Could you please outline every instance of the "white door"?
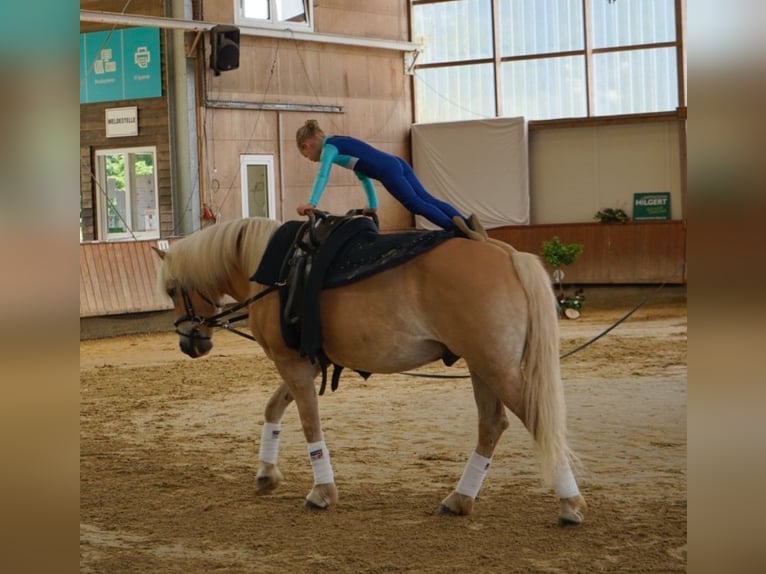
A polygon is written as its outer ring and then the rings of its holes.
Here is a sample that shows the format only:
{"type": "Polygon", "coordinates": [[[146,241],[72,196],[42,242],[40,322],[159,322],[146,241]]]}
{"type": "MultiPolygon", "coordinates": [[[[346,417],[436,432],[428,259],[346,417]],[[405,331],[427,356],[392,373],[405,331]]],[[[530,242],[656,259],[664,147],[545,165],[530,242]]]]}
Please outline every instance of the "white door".
{"type": "Polygon", "coordinates": [[[274,157],[270,155],[242,155],[240,160],[242,189],[242,213],[244,217],[264,217],[276,219],[276,208],[274,174],[274,157]]]}

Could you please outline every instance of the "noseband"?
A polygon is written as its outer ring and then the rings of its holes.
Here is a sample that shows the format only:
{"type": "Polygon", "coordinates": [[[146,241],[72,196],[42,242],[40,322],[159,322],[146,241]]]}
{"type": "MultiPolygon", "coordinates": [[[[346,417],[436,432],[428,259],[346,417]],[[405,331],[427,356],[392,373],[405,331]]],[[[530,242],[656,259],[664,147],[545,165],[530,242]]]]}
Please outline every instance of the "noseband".
{"type": "MultiPolygon", "coordinates": [[[[220,327],[251,340],[256,341],[253,336],[236,329],[231,324],[248,318],[247,312],[231,317],[232,314],[246,307],[253,302],[276,290],[280,285],[272,285],[253,296],[209,317],[201,316],[195,312],[189,293],[181,287],[181,294],[185,309],[185,314],[177,319],[173,324],[177,334],[194,340],[208,340],[212,338],[201,333],[200,328],[205,327],[215,328],[220,327]],[[186,322],[191,323],[191,330],[187,333],[180,330],[179,325],[186,322]]],[[[218,310],[222,307],[212,301],[202,293],[197,292],[202,299],[218,310]]]]}
{"type": "MultiPolygon", "coordinates": [[[[208,318],[198,315],[194,310],[191,298],[186,290],[182,288],[181,293],[185,309],[185,314],[177,319],[173,324],[178,335],[198,340],[209,340],[211,337],[201,334],[200,328],[208,326],[212,327],[217,326],[217,320],[211,321],[216,316],[208,318]],[[187,322],[191,323],[191,328],[189,332],[184,332],[179,329],[179,325],[187,322]]],[[[200,297],[208,303],[217,309],[221,307],[199,292],[200,297]]]]}

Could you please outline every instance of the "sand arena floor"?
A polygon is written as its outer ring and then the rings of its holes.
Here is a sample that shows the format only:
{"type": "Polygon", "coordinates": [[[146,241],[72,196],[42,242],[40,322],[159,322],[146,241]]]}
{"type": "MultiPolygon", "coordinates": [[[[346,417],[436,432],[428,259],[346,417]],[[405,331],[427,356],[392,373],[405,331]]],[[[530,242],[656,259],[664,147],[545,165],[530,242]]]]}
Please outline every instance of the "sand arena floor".
{"type": "MultiPolygon", "coordinates": [[[[516,418],[503,436],[472,516],[446,517],[436,514],[440,500],[454,488],[475,442],[476,411],[468,379],[431,379],[397,375],[374,375],[366,382],[352,372],[343,372],[339,390],[320,399],[325,435],[332,457],[340,498],[339,506],[327,512],[311,512],[301,506],[313,480],[295,407],[289,407],[284,420],[279,464],[285,479],[275,494],[259,497],[253,493],[263,407],[278,381],[273,366],[254,343],[225,332],[216,334],[214,351],[207,357],[193,361],[180,353],[174,333],[162,333],[84,341],[80,345],[80,532],[81,572],[129,573],[258,572],[312,573],[597,572],[669,572],[686,570],[686,490],[687,319],[685,303],[646,306],[605,337],[562,362],[568,405],[571,442],[584,464],[579,483],[590,508],[583,526],[564,529],[557,527],[558,503],[552,492],[541,488],[530,438],[516,418]]],[[[586,309],[577,321],[562,320],[562,352],[601,332],[630,308],[586,309]]],[[[465,365],[460,361],[450,369],[437,362],[421,372],[465,374],[465,365]]]]}

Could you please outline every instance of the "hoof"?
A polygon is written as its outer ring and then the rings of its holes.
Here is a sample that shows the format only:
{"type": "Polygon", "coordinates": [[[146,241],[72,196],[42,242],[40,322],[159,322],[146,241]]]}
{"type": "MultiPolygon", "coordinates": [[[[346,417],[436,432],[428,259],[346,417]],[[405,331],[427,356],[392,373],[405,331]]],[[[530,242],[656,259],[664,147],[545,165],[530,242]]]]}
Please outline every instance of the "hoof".
{"type": "Polygon", "coordinates": [[[444,516],[458,516],[461,515],[457,512],[444,505],[440,505],[438,512],[439,515],[444,516]]]}
{"type": "Polygon", "coordinates": [[[474,505],[474,499],[468,496],[453,491],[449,496],[442,500],[440,505],[439,514],[443,515],[460,516],[470,515],[472,513],[474,505]]]}
{"type": "Polygon", "coordinates": [[[558,525],[561,527],[569,527],[578,526],[582,524],[582,519],[571,518],[567,517],[559,517],[558,525]]]}
{"type": "Polygon", "coordinates": [[[337,504],[338,500],[337,490],[334,483],[322,483],[314,486],[305,499],[304,507],[311,510],[325,510],[337,504]]]}
{"type": "Polygon", "coordinates": [[[269,477],[257,477],[255,490],[257,495],[263,495],[268,494],[274,491],[277,487],[277,483],[269,477]]]}
{"type": "Polygon", "coordinates": [[[256,475],[255,489],[256,495],[263,495],[271,493],[278,487],[282,480],[282,474],[275,465],[270,465],[266,463],[262,463],[262,466],[256,475]]]}
{"type": "Polygon", "coordinates": [[[328,506],[321,506],[308,499],[307,498],[304,502],[304,508],[314,511],[324,511],[328,509],[328,506]]]}
{"type": "Polygon", "coordinates": [[[579,495],[575,497],[561,500],[561,507],[559,519],[559,526],[564,527],[577,526],[583,523],[587,505],[583,497],[579,495]]]}

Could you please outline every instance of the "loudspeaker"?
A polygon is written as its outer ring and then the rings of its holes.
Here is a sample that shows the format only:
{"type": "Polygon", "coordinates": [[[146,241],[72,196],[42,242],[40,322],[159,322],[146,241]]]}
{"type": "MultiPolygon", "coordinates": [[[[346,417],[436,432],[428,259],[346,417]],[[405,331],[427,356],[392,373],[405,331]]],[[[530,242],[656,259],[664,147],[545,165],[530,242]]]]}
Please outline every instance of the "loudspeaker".
{"type": "Polygon", "coordinates": [[[237,27],[225,25],[217,25],[210,30],[211,53],[210,56],[210,66],[213,70],[215,75],[220,75],[220,71],[227,71],[239,68],[239,47],[240,31],[237,27]]]}

